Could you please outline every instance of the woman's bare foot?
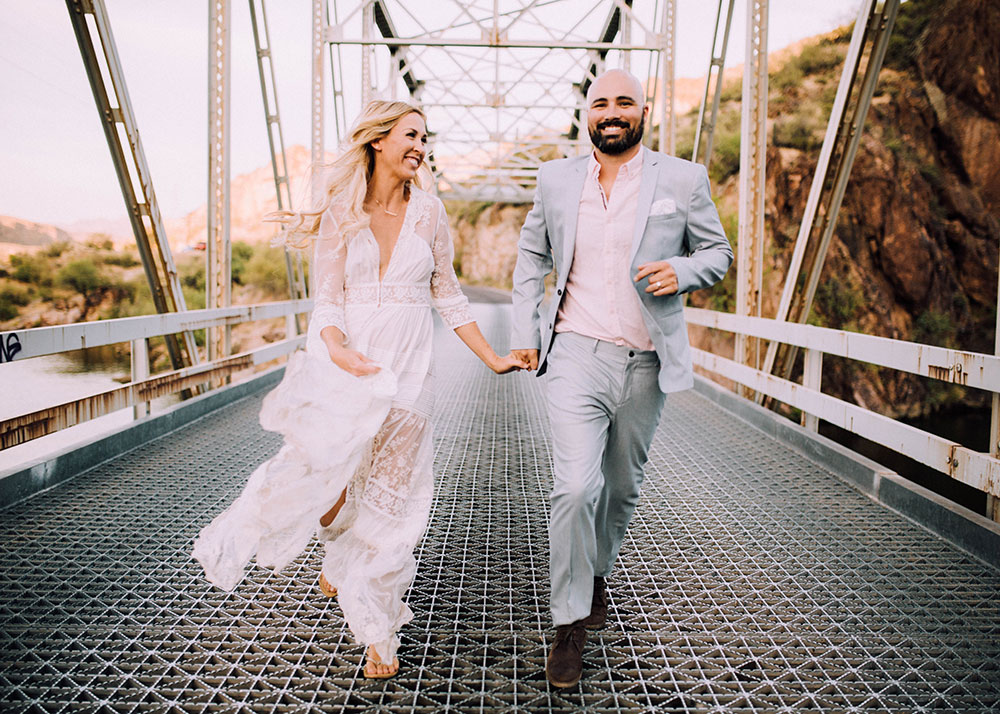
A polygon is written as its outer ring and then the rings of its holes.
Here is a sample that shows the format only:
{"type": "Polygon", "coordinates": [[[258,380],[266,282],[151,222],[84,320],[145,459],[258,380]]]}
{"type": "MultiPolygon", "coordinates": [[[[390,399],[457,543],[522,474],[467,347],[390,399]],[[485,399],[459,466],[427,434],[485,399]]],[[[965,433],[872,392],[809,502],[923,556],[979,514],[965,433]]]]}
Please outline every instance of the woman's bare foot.
{"type": "Polygon", "coordinates": [[[328,597],[335,597],[337,594],[337,588],[333,587],[325,577],[325,575],[321,572],[319,580],[319,588],[324,595],[328,597]]]}
{"type": "Polygon", "coordinates": [[[374,645],[370,645],[367,651],[367,660],[364,669],[364,678],[375,679],[391,678],[399,672],[399,664],[398,659],[394,657],[392,665],[388,665],[382,662],[375,650],[374,645]]]}
{"type": "Polygon", "coordinates": [[[325,528],[328,527],[332,524],[346,500],[346,488],[341,494],[337,501],[331,509],[320,518],[320,525],[325,528]]]}

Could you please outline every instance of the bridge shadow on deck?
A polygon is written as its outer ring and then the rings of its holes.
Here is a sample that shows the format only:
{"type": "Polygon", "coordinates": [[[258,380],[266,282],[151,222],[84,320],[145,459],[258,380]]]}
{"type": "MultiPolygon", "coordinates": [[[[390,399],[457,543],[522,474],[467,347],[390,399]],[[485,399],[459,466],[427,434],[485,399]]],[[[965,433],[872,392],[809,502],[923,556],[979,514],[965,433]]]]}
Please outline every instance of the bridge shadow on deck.
{"type": "MultiPolygon", "coordinates": [[[[587,643],[585,680],[569,693],[550,689],[542,671],[550,632],[547,609],[547,523],[550,458],[540,381],[529,375],[492,376],[450,334],[439,334],[436,433],[437,492],[429,529],[418,550],[418,575],[408,597],[416,619],[402,631],[401,672],[393,681],[371,682],[361,678],[362,648],[352,644],[338,608],[315,588],[321,556],[316,546],[277,576],[255,567],[234,593],[219,592],[202,580],[189,552],[193,535],[236,496],[246,476],[280,444],[256,423],[262,395],[252,396],[6,511],[0,526],[0,709],[15,711],[529,711],[656,712],[845,710],[990,712],[1000,708],[1000,574],[843,484],[821,468],[690,391],[670,398],[653,449],[642,500],[610,584],[610,623],[587,643]]],[[[479,305],[480,324],[496,344],[506,342],[508,307],[479,305]]]]}

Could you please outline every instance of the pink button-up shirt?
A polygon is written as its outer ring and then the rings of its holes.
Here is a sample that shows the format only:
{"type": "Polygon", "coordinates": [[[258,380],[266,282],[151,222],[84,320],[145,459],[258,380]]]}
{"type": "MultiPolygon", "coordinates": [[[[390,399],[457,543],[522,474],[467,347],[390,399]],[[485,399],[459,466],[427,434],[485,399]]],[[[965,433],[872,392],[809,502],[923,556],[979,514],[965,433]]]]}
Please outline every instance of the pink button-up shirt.
{"type": "Polygon", "coordinates": [[[599,180],[600,165],[592,154],[580,202],[574,256],[565,287],[565,295],[557,315],[555,332],[570,332],[642,350],[650,350],[654,348],[642,318],[639,299],[629,269],[630,257],[642,169],[642,150],[618,170],[610,197],[606,196],[599,180]]]}

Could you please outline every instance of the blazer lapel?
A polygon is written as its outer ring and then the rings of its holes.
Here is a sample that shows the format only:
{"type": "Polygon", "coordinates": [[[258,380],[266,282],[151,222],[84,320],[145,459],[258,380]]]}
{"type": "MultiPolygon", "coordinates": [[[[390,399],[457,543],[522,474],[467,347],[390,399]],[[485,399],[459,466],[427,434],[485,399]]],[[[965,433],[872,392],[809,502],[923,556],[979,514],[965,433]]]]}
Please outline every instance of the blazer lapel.
{"type": "Polygon", "coordinates": [[[641,182],[636,207],[635,226],[629,260],[630,262],[634,259],[640,245],[654,197],[660,169],[660,159],[657,153],[643,147],[643,160],[641,182]]]}
{"type": "Polygon", "coordinates": [[[574,162],[567,178],[566,190],[561,193],[565,197],[564,214],[566,218],[565,230],[563,259],[564,265],[557,267],[560,281],[564,282],[571,266],[575,249],[579,208],[586,175],[587,155],[574,162]]]}

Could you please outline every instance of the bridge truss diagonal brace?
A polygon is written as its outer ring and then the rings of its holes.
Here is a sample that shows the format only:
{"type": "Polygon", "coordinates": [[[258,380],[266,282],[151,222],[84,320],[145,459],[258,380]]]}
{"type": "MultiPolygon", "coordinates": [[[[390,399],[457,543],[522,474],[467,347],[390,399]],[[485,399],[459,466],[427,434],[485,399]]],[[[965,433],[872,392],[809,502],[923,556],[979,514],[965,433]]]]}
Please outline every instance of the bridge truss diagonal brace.
{"type": "MultiPolygon", "coordinates": [[[[249,6],[267,135],[278,210],[292,210],[291,189],[278,100],[272,49],[266,11],[266,0],[249,0],[249,6]]],[[[304,267],[300,251],[293,256],[287,247],[284,252],[290,299],[305,299],[307,295],[304,267]]],[[[297,332],[302,333],[302,326],[297,315],[295,321],[297,332]]]]}
{"type": "MultiPolygon", "coordinates": [[[[107,12],[103,0],[66,0],[66,4],[101,120],[105,135],[156,310],[160,313],[186,310],[184,297],[153,188],[151,174],[146,159],[107,12]],[[102,69],[106,69],[110,84],[106,84],[102,69]],[[95,47],[95,43],[100,47],[100,55],[95,47]]],[[[200,362],[193,332],[182,332],[184,351],[174,334],[165,336],[169,356],[174,369],[200,362]]]]}
{"type": "MultiPolygon", "coordinates": [[[[899,0],[863,0],[858,13],[810,191],[775,319],[803,323],[808,319],[848,182],[899,6],[899,0]],[[863,74],[859,72],[867,48],[868,54],[863,74]],[[799,280],[805,268],[805,281],[799,280]]],[[[770,343],[762,369],[789,377],[793,368],[796,352],[794,348],[782,348],[776,343],[770,343]]]]}

